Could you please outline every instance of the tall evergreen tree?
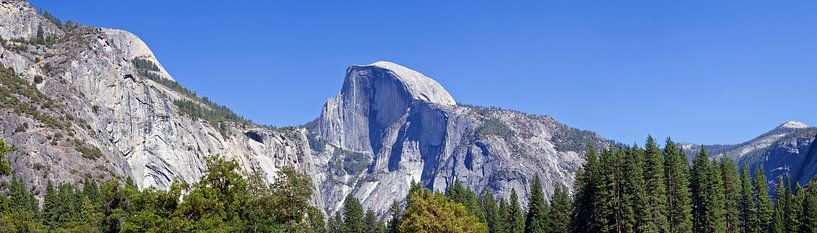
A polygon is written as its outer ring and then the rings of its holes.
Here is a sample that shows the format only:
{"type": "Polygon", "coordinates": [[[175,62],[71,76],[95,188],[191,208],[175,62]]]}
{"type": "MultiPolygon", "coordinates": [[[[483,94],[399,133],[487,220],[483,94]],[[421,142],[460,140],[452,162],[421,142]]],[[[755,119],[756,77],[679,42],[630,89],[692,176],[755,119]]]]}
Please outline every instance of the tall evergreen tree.
{"type": "MultiPolygon", "coordinates": [[[[15,211],[27,211],[33,214],[38,213],[38,204],[33,194],[30,193],[22,179],[18,179],[16,176],[12,176],[11,183],[8,192],[9,208],[15,211]]],[[[0,206],[0,210],[2,210],[2,206],[0,206]]]]}
{"type": "Polygon", "coordinates": [[[808,232],[810,233],[817,232],[817,197],[816,193],[813,189],[805,190],[798,185],[796,192],[801,204],[801,209],[799,219],[800,223],[799,232],[808,232]]]}
{"type": "Polygon", "coordinates": [[[359,200],[350,193],[345,199],[344,204],[344,208],[343,215],[344,213],[343,224],[343,231],[347,233],[359,233],[366,232],[366,229],[364,221],[364,217],[363,208],[359,200]]]}
{"type": "Polygon", "coordinates": [[[743,165],[741,169],[740,184],[741,194],[739,202],[740,210],[740,226],[741,232],[752,232],[752,229],[754,229],[752,219],[754,206],[753,195],[753,187],[751,183],[751,177],[746,165],[743,165]]]}
{"type": "Polygon", "coordinates": [[[598,226],[598,232],[623,232],[623,227],[621,219],[620,204],[620,179],[618,163],[617,152],[607,149],[601,151],[599,159],[599,166],[598,171],[594,174],[597,179],[595,197],[593,201],[593,209],[592,218],[589,224],[594,226],[598,226]]]}
{"type": "Polygon", "coordinates": [[[482,210],[485,215],[486,220],[489,232],[497,232],[496,229],[498,213],[496,202],[492,194],[485,189],[481,197],[480,203],[481,201],[482,210]]]}
{"type": "Polygon", "coordinates": [[[770,198],[768,194],[769,191],[767,181],[763,169],[759,167],[755,171],[753,182],[754,187],[753,191],[754,201],[754,219],[752,224],[755,228],[752,232],[768,232],[772,230],[772,223],[771,225],[773,211],[770,198]]]}
{"type": "Polygon", "coordinates": [[[525,214],[521,208],[519,202],[518,196],[516,190],[512,188],[510,199],[509,216],[508,222],[510,231],[508,232],[515,233],[519,233],[524,232],[525,228],[525,214]]]}
{"type": "Polygon", "coordinates": [[[645,146],[645,170],[644,168],[646,198],[647,198],[646,208],[644,212],[648,213],[650,219],[644,219],[642,232],[667,232],[669,228],[667,208],[667,196],[664,165],[664,157],[661,151],[652,136],[649,136],[645,146]]]}
{"type": "Polygon", "coordinates": [[[391,216],[391,220],[389,221],[388,232],[391,233],[397,233],[398,231],[401,219],[401,215],[400,206],[398,202],[394,201],[391,206],[390,210],[391,216]]]}
{"type": "Polygon", "coordinates": [[[692,231],[691,209],[692,211],[691,194],[689,188],[689,169],[686,156],[683,152],[672,140],[668,138],[664,148],[666,177],[668,220],[670,227],[669,232],[676,233],[688,233],[692,231]]]}
{"type": "Polygon", "coordinates": [[[476,194],[471,190],[464,186],[462,184],[459,180],[455,180],[453,184],[449,188],[446,192],[446,197],[465,206],[468,212],[472,215],[478,218],[481,222],[485,222],[485,217],[482,211],[481,212],[479,201],[476,194]]]}
{"type": "Polygon", "coordinates": [[[771,225],[769,231],[771,233],[783,233],[784,231],[783,218],[783,214],[785,202],[785,196],[783,184],[783,180],[781,176],[778,176],[775,188],[777,200],[776,201],[773,208],[772,220],[771,225]]]}
{"type": "Polygon", "coordinates": [[[791,189],[792,189],[791,181],[790,177],[787,177],[784,194],[786,197],[785,209],[784,210],[785,232],[796,232],[800,224],[798,217],[799,216],[800,204],[799,199],[794,196],[791,189]]]}
{"type": "Polygon", "coordinates": [[[576,180],[574,184],[575,189],[574,196],[574,201],[572,209],[571,228],[572,232],[582,233],[597,232],[599,231],[598,227],[592,221],[592,214],[594,211],[594,201],[596,184],[594,175],[595,169],[598,165],[596,151],[594,147],[591,145],[586,149],[585,156],[586,162],[580,170],[576,173],[576,180]]]}
{"type": "Polygon", "coordinates": [[[369,208],[366,213],[364,218],[365,226],[365,231],[363,232],[372,233],[380,233],[384,231],[384,228],[382,224],[377,218],[373,209],[369,208]]]}
{"type": "Polygon", "coordinates": [[[498,221],[496,223],[494,232],[511,232],[511,223],[510,219],[511,213],[510,208],[508,202],[504,198],[500,198],[498,206],[497,217],[498,221]]]}
{"type": "Polygon", "coordinates": [[[696,155],[693,162],[691,181],[691,187],[693,195],[693,228],[695,232],[723,232],[725,229],[724,219],[723,194],[723,186],[721,176],[721,171],[718,167],[711,164],[706,150],[703,147],[696,155]]]}
{"type": "Polygon", "coordinates": [[[42,212],[43,222],[46,225],[55,225],[57,222],[57,207],[59,202],[56,191],[53,184],[51,180],[48,180],[44,197],[43,204],[42,212]]]}
{"type": "Polygon", "coordinates": [[[741,232],[740,223],[740,218],[741,212],[740,207],[741,191],[740,176],[739,176],[736,163],[729,157],[725,154],[723,154],[719,163],[719,169],[721,170],[721,174],[723,186],[724,211],[725,227],[726,232],[733,233],[741,232]]]}
{"type": "MultiPolygon", "coordinates": [[[[644,151],[634,145],[632,148],[623,149],[619,148],[615,153],[621,164],[620,174],[615,176],[620,177],[620,182],[617,188],[618,197],[616,199],[620,200],[616,209],[618,217],[615,218],[620,220],[620,229],[625,232],[643,232],[656,227],[650,222],[651,217],[648,208],[648,198],[645,191],[644,176],[643,168],[644,164],[644,151]]],[[[613,171],[617,174],[620,172],[613,171]]]]}
{"type": "Polygon", "coordinates": [[[554,193],[552,199],[551,197],[550,211],[548,215],[548,223],[547,232],[553,233],[557,233],[570,232],[570,226],[569,226],[571,215],[571,208],[572,204],[567,189],[562,187],[560,184],[554,184],[554,193]]]}
{"type": "Polygon", "coordinates": [[[530,189],[531,191],[528,203],[528,208],[525,225],[525,233],[542,233],[546,232],[547,226],[548,205],[545,200],[543,190],[539,176],[537,175],[530,184],[530,189]]]}

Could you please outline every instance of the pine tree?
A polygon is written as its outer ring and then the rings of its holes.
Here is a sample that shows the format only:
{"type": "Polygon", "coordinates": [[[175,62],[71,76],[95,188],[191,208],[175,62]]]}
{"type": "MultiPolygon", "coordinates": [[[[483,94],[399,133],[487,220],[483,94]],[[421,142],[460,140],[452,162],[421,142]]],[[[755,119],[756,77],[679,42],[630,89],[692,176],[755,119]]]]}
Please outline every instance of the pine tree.
{"type": "Polygon", "coordinates": [[[805,190],[798,185],[796,192],[802,206],[801,209],[799,219],[800,223],[799,232],[806,232],[810,233],[817,232],[817,197],[816,193],[813,189],[805,190]]]}
{"type": "Polygon", "coordinates": [[[651,216],[648,210],[648,198],[645,191],[644,176],[643,168],[644,164],[644,151],[634,145],[632,148],[624,149],[619,149],[615,151],[616,156],[620,158],[622,169],[616,169],[621,171],[621,181],[617,191],[619,200],[617,209],[620,213],[616,219],[621,219],[621,229],[625,232],[643,232],[656,229],[655,225],[650,222],[651,216]]]}
{"type": "Polygon", "coordinates": [[[539,176],[537,175],[530,184],[530,188],[531,192],[528,204],[528,208],[525,225],[525,233],[542,233],[546,232],[547,226],[548,205],[545,200],[543,190],[539,176]]]}
{"type": "Polygon", "coordinates": [[[688,233],[692,231],[691,209],[692,211],[691,196],[689,188],[689,169],[686,155],[677,146],[672,140],[668,138],[664,148],[664,153],[666,157],[665,163],[667,195],[668,220],[670,227],[669,232],[676,233],[688,233]]]}
{"type": "Polygon", "coordinates": [[[773,209],[772,219],[770,228],[768,232],[771,233],[784,233],[783,218],[783,214],[785,202],[785,195],[783,192],[784,187],[783,186],[783,182],[782,177],[778,176],[775,188],[777,199],[773,209]]]}
{"type": "Polygon", "coordinates": [[[693,161],[693,165],[691,177],[691,188],[693,196],[693,228],[695,232],[723,232],[725,229],[724,219],[723,194],[723,186],[720,171],[717,166],[711,165],[708,155],[704,147],[696,155],[693,161]]]}
{"type": "Polygon", "coordinates": [[[397,233],[398,231],[401,219],[400,204],[396,201],[394,201],[391,206],[390,211],[392,215],[390,222],[389,220],[388,232],[391,233],[397,233]]]}
{"type": "Polygon", "coordinates": [[[755,232],[768,232],[772,230],[772,223],[771,225],[773,211],[770,198],[768,194],[768,186],[763,169],[759,167],[756,170],[753,181],[754,187],[753,191],[754,199],[754,213],[755,217],[753,223],[756,228],[751,231],[755,232]]]}
{"type": "Polygon", "coordinates": [[[790,177],[787,177],[784,194],[786,197],[786,202],[784,211],[785,231],[788,232],[796,232],[800,224],[798,217],[799,215],[799,211],[801,206],[798,198],[793,195],[791,181],[790,177]]]}
{"type": "MultiPolygon", "coordinates": [[[[330,215],[328,220],[327,223],[327,227],[326,225],[327,232],[335,233],[340,231],[340,222],[339,224],[336,220],[335,222],[335,217],[333,217],[330,215]]],[[[335,214],[336,216],[338,215],[336,214],[335,214]]]]}
{"type": "Polygon", "coordinates": [[[667,199],[664,164],[664,157],[661,151],[652,136],[649,136],[645,146],[645,166],[644,173],[645,179],[644,181],[647,200],[645,212],[649,214],[649,219],[644,219],[642,232],[666,232],[670,229],[667,217],[667,207],[666,203],[667,199]]]}
{"type": "Polygon", "coordinates": [[[476,194],[471,190],[462,185],[460,181],[455,179],[454,183],[449,188],[446,193],[446,197],[454,201],[464,205],[470,214],[476,216],[481,222],[485,222],[485,217],[482,211],[481,212],[479,201],[476,194]]]}
{"type": "Polygon", "coordinates": [[[720,163],[719,163],[721,172],[723,187],[724,210],[725,228],[726,232],[740,232],[740,217],[741,213],[740,209],[741,187],[736,163],[729,157],[725,154],[722,154],[720,163]]]}
{"type": "Polygon", "coordinates": [[[567,189],[562,187],[560,184],[554,184],[554,194],[551,200],[551,206],[550,211],[548,215],[548,221],[547,232],[553,233],[557,233],[570,232],[570,226],[569,226],[571,215],[571,208],[572,204],[567,189]]]}
{"type": "Polygon", "coordinates": [[[344,232],[345,230],[345,225],[343,221],[343,218],[340,212],[337,212],[334,217],[335,227],[333,232],[344,232]]]}
{"type": "Polygon", "coordinates": [[[364,218],[365,226],[365,231],[363,232],[372,233],[380,233],[384,231],[382,224],[377,218],[373,209],[369,208],[366,213],[364,218]]]}
{"type": "Polygon", "coordinates": [[[485,189],[481,197],[480,203],[481,201],[482,210],[485,215],[489,232],[497,232],[496,229],[498,213],[496,202],[492,194],[485,189]]]}
{"type": "Polygon", "coordinates": [[[55,225],[57,222],[57,207],[58,205],[57,194],[53,184],[51,180],[48,180],[46,188],[46,192],[44,197],[42,210],[43,222],[46,225],[55,225]]]}
{"type": "Polygon", "coordinates": [[[350,233],[360,233],[365,232],[366,229],[364,221],[364,217],[363,208],[358,199],[350,193],[345,199],[344,204],[343,232],[350,233]]]}
{"type": "Polygon", "coordinates": [[[596,193],[593,202],[593,207],[592,220],[588,223],[598,227],[598,232],[623,232],[621,218],[621,213],[619,208],[620,204],[620,195],[619,190],[620,180],[618,162],[616,152],[606,149],[601,152],[599,160],[599,166],[598,171],[594,174],[598,179],[596,183],[596,193]]]}
{"type": "Polygon", "coordinates": [[[26,211],[32,214],[36,214],[38,211],[38,205],[34,195],[30,193],[22,179],[18,179],[16,176],[12,176],[11,183],[8,192],[9,208],[14,211],[26,211]]]}
{"type": "Polygon", "coordinates": [[[571,232],[583,233],[598,232],[598,229],[592,221],[592,214],[594,211],[594,200],[596,183],[593,175],[597,166],[597,159],[595,147],[589,145],[585,153],[585,158],[586,162],[580,170],[576,174],[576,180],[574,184],[575,189],[574,196],[574,201],[572,209],[571,228],[571,232]]]}
{"type": "Polygon", "coordinates": [[[753,187],[751,183],[751,178],[748,170],[745,164],[741,169],[740,183],[741,195],[739,202],[740,210],[740,224],[741,232],[752,232],[752,229],[754,229],[752,221],[753,211],[753,187]]]}
{"type": "Polygon", "coordinates": [[[518,196],[515,189],[512,188],[510,199],[510,209],[508,222],[510,231],[508,232],[515,233],[519,233],[524,232],[525,228],[525,214],[521,208],[519,202],[518,196]]]}
{"type": "Polygon", "coordinates": [[[497,216],[498,221],[496,223],[494,232],[511,232],[511,213],[510,208],[508,202],[504,198],[500,198],[498,207],[497,216]]]}

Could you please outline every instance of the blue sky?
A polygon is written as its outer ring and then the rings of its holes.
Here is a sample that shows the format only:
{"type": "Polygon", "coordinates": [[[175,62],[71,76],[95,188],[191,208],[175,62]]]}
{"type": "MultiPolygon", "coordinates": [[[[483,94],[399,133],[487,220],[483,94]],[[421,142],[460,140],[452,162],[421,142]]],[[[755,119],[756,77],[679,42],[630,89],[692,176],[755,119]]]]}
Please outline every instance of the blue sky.
{"type": "Polygon", "coordinates": [[[817,10],[817,1],[425,1],[218,1],[58,1],[32,0],[35,7],[44,8],[64,20],[69,19],[83,24],[125,29],[141,37],[178,82],[260,123],[282,126],[302,124],[317,117],[325,99],[338,94],[347,65],[364,64],[386,59],[417,70],[439,81],[460,103],[503,107],[531,113],[551,115],[570,126],[596,131],[613,140],[642,144],[647,134],[692,143],[735,143],[747,140],[791,119],[817,125],[817,10]]]}

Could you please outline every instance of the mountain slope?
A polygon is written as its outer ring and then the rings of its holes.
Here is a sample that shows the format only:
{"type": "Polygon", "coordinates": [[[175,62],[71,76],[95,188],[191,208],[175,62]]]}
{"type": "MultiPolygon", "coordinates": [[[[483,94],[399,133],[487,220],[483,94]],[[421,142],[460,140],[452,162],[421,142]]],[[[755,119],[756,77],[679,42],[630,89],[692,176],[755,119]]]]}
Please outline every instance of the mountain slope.
{"type": "Polygon", "coordinates": [[[535,175],[541,176],[548,195],[556,184],[572,188],[573,176],[583,161],[581,155],[587,143],[606,147],[610,142],[593,133],[567,127],[546,116],[536,116],[505,110],[457,105],[453,98],[436,82],[420,73],[390,62],[377,62],[370,65],[349,67],[340,95],[328,100],[319,118],[307,126],[312,141],[327,145],[316,150],[327,162],[328,172],[321,187],[322,199],[326,201],[327,213],[338,210],[343,197],[350,192],[362,200],[366,207],[382,207],[405,196],[412,181],[437,191],[443,191],[456,180],[476,191],[486,189],[498,196],[507,198],[512,188],[518,190],[525,202],[529,183],[535,175]],[[356,159],[347,160],[351,155],[356,159]]]}
{"type": "MultiPolygon", "coordinates": [[[[811,180],[817,172],[817,167],[807,165],[810,159],[815,160],[809,155],[815,153],[813,143],[817,134],[817,128],[808,126],[799,122],[786,122],[764,134],[746,142],[733,145],[704,145],[712,157],[717,158],[724,153],[754,171],[757,166],[762,167],[770,184],[775,183],[778,176],[791,177],[792,181],[804,184],[811,180]]],[[[683,146],[688,155],[692,156],[699,150],[701,146],[685,144],[683,146]]]]}
{"type": "MultiPolygon", "coordinates": [[[[76,25],[61,25],[38,14],[30,4],[24,1],[3,1],[0,5],[0,34],[4,39],[0,51],[0,63],[15,70],[13,76],[20,78],[31,93],[40,93],[44,98],[31,99],[20,93],[10,93],[11,97],[29,102],[35,106],[32,111],[19,111],[15,104],[4,103],[0,112],[3,117],[0,136],[17,149],[9,155],[16,174],[35,187],[44,187],[47,180],[76,183],[86,176],[103,179],[131,177],[140,188],[151,186],[166,188],[174,180],[191,182],[198,180],[204,170],[204,155],[219,154],[239,161],[246,170],[263,172],[269,179],[281,165],[295,166],[302,172],[313,173],[304,130],[299,129],[275,130],[264,128],[242,120],[230,111],[197,96],[174,81],[143,42],[131,33],[125,31],[76,25]]],[[[9,86],[9,81],[4,80],[4,86],[9,86]]]]}

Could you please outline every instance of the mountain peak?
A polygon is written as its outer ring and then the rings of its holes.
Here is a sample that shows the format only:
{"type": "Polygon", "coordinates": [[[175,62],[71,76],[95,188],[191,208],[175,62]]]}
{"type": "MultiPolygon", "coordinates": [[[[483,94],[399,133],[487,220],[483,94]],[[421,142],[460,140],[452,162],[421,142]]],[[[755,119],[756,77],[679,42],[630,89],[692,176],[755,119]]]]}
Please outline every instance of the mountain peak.
{"type": "MultiPolygon", "coordinates": [[[[353,65],[349,70],[366,69],[382,69],[391,73],[393,77],[403,85],[409,93],[413,99],[443,105],[453,106],[457,104],[453,98],[439,83],[417,71],[408,68],[392,62],[384,61],[379,61],[368,65],[353,65]]],[[[384,77],[382,76],[370,76],[373,77],[384,77]]]]}
{"type": "Polygon", "coordinates": [[[789,121],[787,122],[786,122],[777,127],[779,129],[797,129],[808,128],[809,126],[802,122],[796,121],[789,121]]]}

